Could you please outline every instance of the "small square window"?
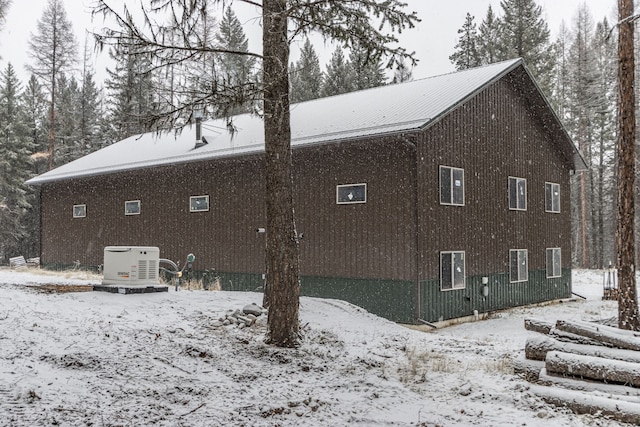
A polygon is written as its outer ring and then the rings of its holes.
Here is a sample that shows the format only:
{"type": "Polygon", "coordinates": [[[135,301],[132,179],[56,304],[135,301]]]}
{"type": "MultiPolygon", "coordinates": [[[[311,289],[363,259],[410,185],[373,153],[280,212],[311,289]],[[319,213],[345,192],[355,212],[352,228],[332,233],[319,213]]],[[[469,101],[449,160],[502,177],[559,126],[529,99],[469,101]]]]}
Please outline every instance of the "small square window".
{"type": "Polygon", "coordinates": [[[205,195],[201,196],[190,196],[190,212],[198,212],[209,211],[209,195],[205,195]]]}
{"type": "Polygon", "coordinates": [[[454,251],[450,252],[440,252],[440,259],[441,281],[441,290],[446,290],[461,289],[465,288],[465,255],[464,251],[454,251]]]}
{"type": "Polygon", "coordinates": [[[560,185],[556,183],[551,183],[547,182],[545,185],[545,211],[552,213],[560,213],[560,185]]]}
{"type": "Polygon", "coordinates": [[[447,205],[464,206],[464,169],[456,168],[445,166],[440,166],[440,204],[447,205]]]}
{"type": "Polygon", "coordinates": [[[366,203],[367,199],[367,187],[365,183],[358,184],[338,185],[336,190],[337,196],[337,204],[345,204],[366,203]]]}
{"type": "Polygon", "coordinates": [[[556,278],[561,277],[561,248],[547,248],[546,251],[546,274],[547,278],[556,278]]]}
{"type": "Polygon", "coordinates": [[[140,200],[134,200],[130,201],[126,201],[125,204],[125,215],[139,215],[141,212],[141,205],[140,200]]]}
{"type": "Polygon", "coordinates": [[[527,196],[526,179],[522,178],[513,177],[509,177],[509,208],[512,210],[527,210],[527,196]]]}
{"type": "Polygon", "coordinates": [[[74,205],[73,208],[73,218],[82,218],[86,217],[86,205],[82,204],[83,205],[74,205]]]}
{"type": "Polygon", "coordinates": [[[524,282],[528,280],[528,251],[525,249],[518,249],[514,250],[510,250],[510,283],[520,282],[524,282]]]}

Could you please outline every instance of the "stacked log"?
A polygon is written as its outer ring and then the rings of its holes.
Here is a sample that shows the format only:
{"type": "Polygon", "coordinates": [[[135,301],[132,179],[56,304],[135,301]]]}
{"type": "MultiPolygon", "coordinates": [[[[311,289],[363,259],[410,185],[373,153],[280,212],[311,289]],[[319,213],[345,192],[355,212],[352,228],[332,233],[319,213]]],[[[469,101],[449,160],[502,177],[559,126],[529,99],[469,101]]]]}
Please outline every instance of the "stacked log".
{"type": "Polygon", "coordinates": [[[541,334],[530,337],[527,341],[525,348],[525,358],[516,362],[515,371],[530,381],[536,383],[530,390],[550,404],[566,407],[580,414],[599,414],[619,421],[640,425],[640,333],[587,322],[559,320],[554,324],[540,319],[525,319],[525,329],[541,334]]]}

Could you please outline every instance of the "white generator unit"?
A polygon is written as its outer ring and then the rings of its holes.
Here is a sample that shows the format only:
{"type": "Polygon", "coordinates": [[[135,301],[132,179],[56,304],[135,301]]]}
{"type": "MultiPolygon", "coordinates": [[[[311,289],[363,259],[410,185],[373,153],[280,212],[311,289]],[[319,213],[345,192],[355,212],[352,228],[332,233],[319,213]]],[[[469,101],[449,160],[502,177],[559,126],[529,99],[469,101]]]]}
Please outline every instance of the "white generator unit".
{"type": "Polygon", "coordinates": [[[159,280],[158,276],[159,268],[159,247],[119,246],[107,246],[104,250],[103,280],[102,285],[123,285],[127,286],[146,285],[159,285],[159,280]]]}

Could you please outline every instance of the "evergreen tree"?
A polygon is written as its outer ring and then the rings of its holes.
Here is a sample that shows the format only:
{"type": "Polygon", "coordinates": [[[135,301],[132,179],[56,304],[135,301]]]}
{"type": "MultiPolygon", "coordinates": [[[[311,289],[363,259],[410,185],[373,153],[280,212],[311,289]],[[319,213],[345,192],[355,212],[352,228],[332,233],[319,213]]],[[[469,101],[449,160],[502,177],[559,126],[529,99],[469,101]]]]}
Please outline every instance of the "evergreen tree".
{"type": "Polygon", "coordinates": [[[491,5],[489,5],[486,16],[482,22],[478,30],[476,45],[481,64],[485,65],[494,63],[498,61],[500,57],[499,46],[495,43],[499,38],[501,22],[499,18],[494,13],[491,5]]]}
{"type": "Polygon", "coordinates": [[[22,96],[22,101],[28,129],[29,140],[33,149],[34,153],[32,157],[34,161],[34,174],[45,173],[48,160],[48,143],[46,133],[46,118],[48,107],[46,96],[36,76],[32,74],[26,86],[22,96]]]}
{"type": "Polygon", "coordinates": [[[413,80],[412,67],[403,59],[405,58],[400,58],[398,62],[398,66],[394,71],[393,83],[395,84],[413,80]]]}
{"type": "Polygon", "coordinates": [[[226,10],[220,24],[216,40],[219,46],[223,50],[237,53],[221,53],[217,55],[217,83],[218,89],[227,92],[234,100],[218,106],[217,116],[228,116],[243,112],[249,111],[253,102],[255,75],[256,59],[252,56],[245,55],[248,51],[248,41],[241,23],[230,6],[226,10]],[[228,90],[232,88],[244,88],[244,90],[236,91],[228,90]]]}
{"type": "Polygon", "coordinates": [[[8,65],[1,75],[0,88],[0,252],[5,259],[10,256],[14,256],[20,250],[22,242],[28,234],[25,225],[25,217],[31,206],[30,202],[32,191],[23,183],[31,177],[29,164],[32,147],[29,142],[28,131],[20,102],[20,83],[11,64],[8,65]]]}
{"type": "Polygon", "coordinates": [[[323,84],[321,92],[322,97],[332,96],[344,93],[348,93],[353,91],[355,87],[354,82],[353,69],[345,57],[342,49],[339,45],[333,53],[330,61],[327,65],[323,80],[323,84]]]}
{"type": "Polygon", "coordinates": [[[50,95],[49,116],[49,168],[53,167],[54,161],[55,131],[56,116],[55,106],[57,91],[56,83],[60,75],[66,71],[70,71],[76,58],[77,48],[71,24],[67,17],[62,0],[48,0],[47,6],[37,24],[37,33],[31,35],[29,42],[29,53],[34,63],[26,68],[31,72],[41,78],[50,95]]]}
{"type": "Polygon", "coordinates": [[[498,45],[500,54],[497,59],[504,60],[518,57],[522,58],[546,94],[551,94],[551,83],[554,64],[554,47],[550,41],[550,32],[547,24],[542,15],[542,7],[537,5],[534,0],[502,0],[501,5],[503,12],[499,32],[498,45]]]}
{"type": "Polygon", "coordinates": [[[477,30],[474,18],[471,14],[467,13],[464,24],[458,31],[459,37],[458,42],[455,47],[456,51],[449,57],[450,61],[454,64],[456,70],[463,70],[476,67],[482,64],[478,46],[479,42],[477,30]]]}
{"type": "Polygon", "coordinates": [[[291,91],[291,102],[300,102],[315,99],[320,97],[323,80],[323,75],[320,66],[319,58],[313,46],[308,38],[307,38],[301,51],[300,57],[296,64],[290,67],[290,71],[292,78],[290,83],[291,91]]]}
{"type": "Polygon", "coordinates": [[[380,58],[374,56],[370,50],[363,46],[356,45],[351,48],[349,63],[352,69],[353,85],[353,90],[361,90],[380,86],[385,84],[386,78],[380,58]]]}

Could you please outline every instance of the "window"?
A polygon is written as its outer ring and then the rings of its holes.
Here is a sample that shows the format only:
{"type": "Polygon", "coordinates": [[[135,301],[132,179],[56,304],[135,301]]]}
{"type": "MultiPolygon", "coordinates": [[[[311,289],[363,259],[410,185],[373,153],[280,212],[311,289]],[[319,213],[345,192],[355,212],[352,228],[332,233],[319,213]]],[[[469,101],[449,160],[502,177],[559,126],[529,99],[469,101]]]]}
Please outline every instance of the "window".
{"type": "Polygon", "coordinates": [[[526,179],[522,178],[513,177],[509,177],[509,208],[512,210],[526,210],[527,208],[526,204],[527,200],[526,189],[526,179]]]}
{"type": "Polygon", "coordinates": [[[515,250],[510,250],[510,282],[523,282],[528,280],[528,253],[526,249],[517,249],[515,250]]]}
{"type": "Polygon", "coordinates": [[[141,209],[140,200],[134,200],[130,201],[126,201],[125,204],[125,215],[139,215],[141,211],[141,209]]]}
{"type": "Polygon", "coordinates": [[[445,166],[440,166],[440,204],[449,205],[464,206],[464,170],[462,169],[445,166]]]}
{"type": "Polygon", "coordinates": [[[441,290],[446,290],[461,289],[465,288],[465,253],[462,251],[454,251],[450,252],[440,252],[440,259],[441,281],[441,290]]]}
{"type": "Polygon", "coordinates": [[[73,208],[73,218],[82,218],[86,217],[86,205],[82,204],[83,205],[74,205],[73,208]]]}
{"type": "Polygon", "coordinates": [[[561,248],[547,248],[546,251],[546,278],[554,278],[561,277],[561,248]]]}
{"type": "Polygon", "coordinates": [[[201,196],[190,196],[190,212],[196,212],[209,211],[209,197],[210,196],[206,195],[201,196]]]}
{"type": "Polygon", "coordinates": [[[560,213],[560,185],[556,183],[551,183],[547,182],[545,185],[545,212],[560,213]]]}
{"type": "Polygon", "coordinates": [[[366,195],[367,191],[366,190],[367,188],[365,182],[360,184],[338,185],[336,190],[337,198],[337,204],[345,204],[366,203],[367,198],[366,195]]]}

